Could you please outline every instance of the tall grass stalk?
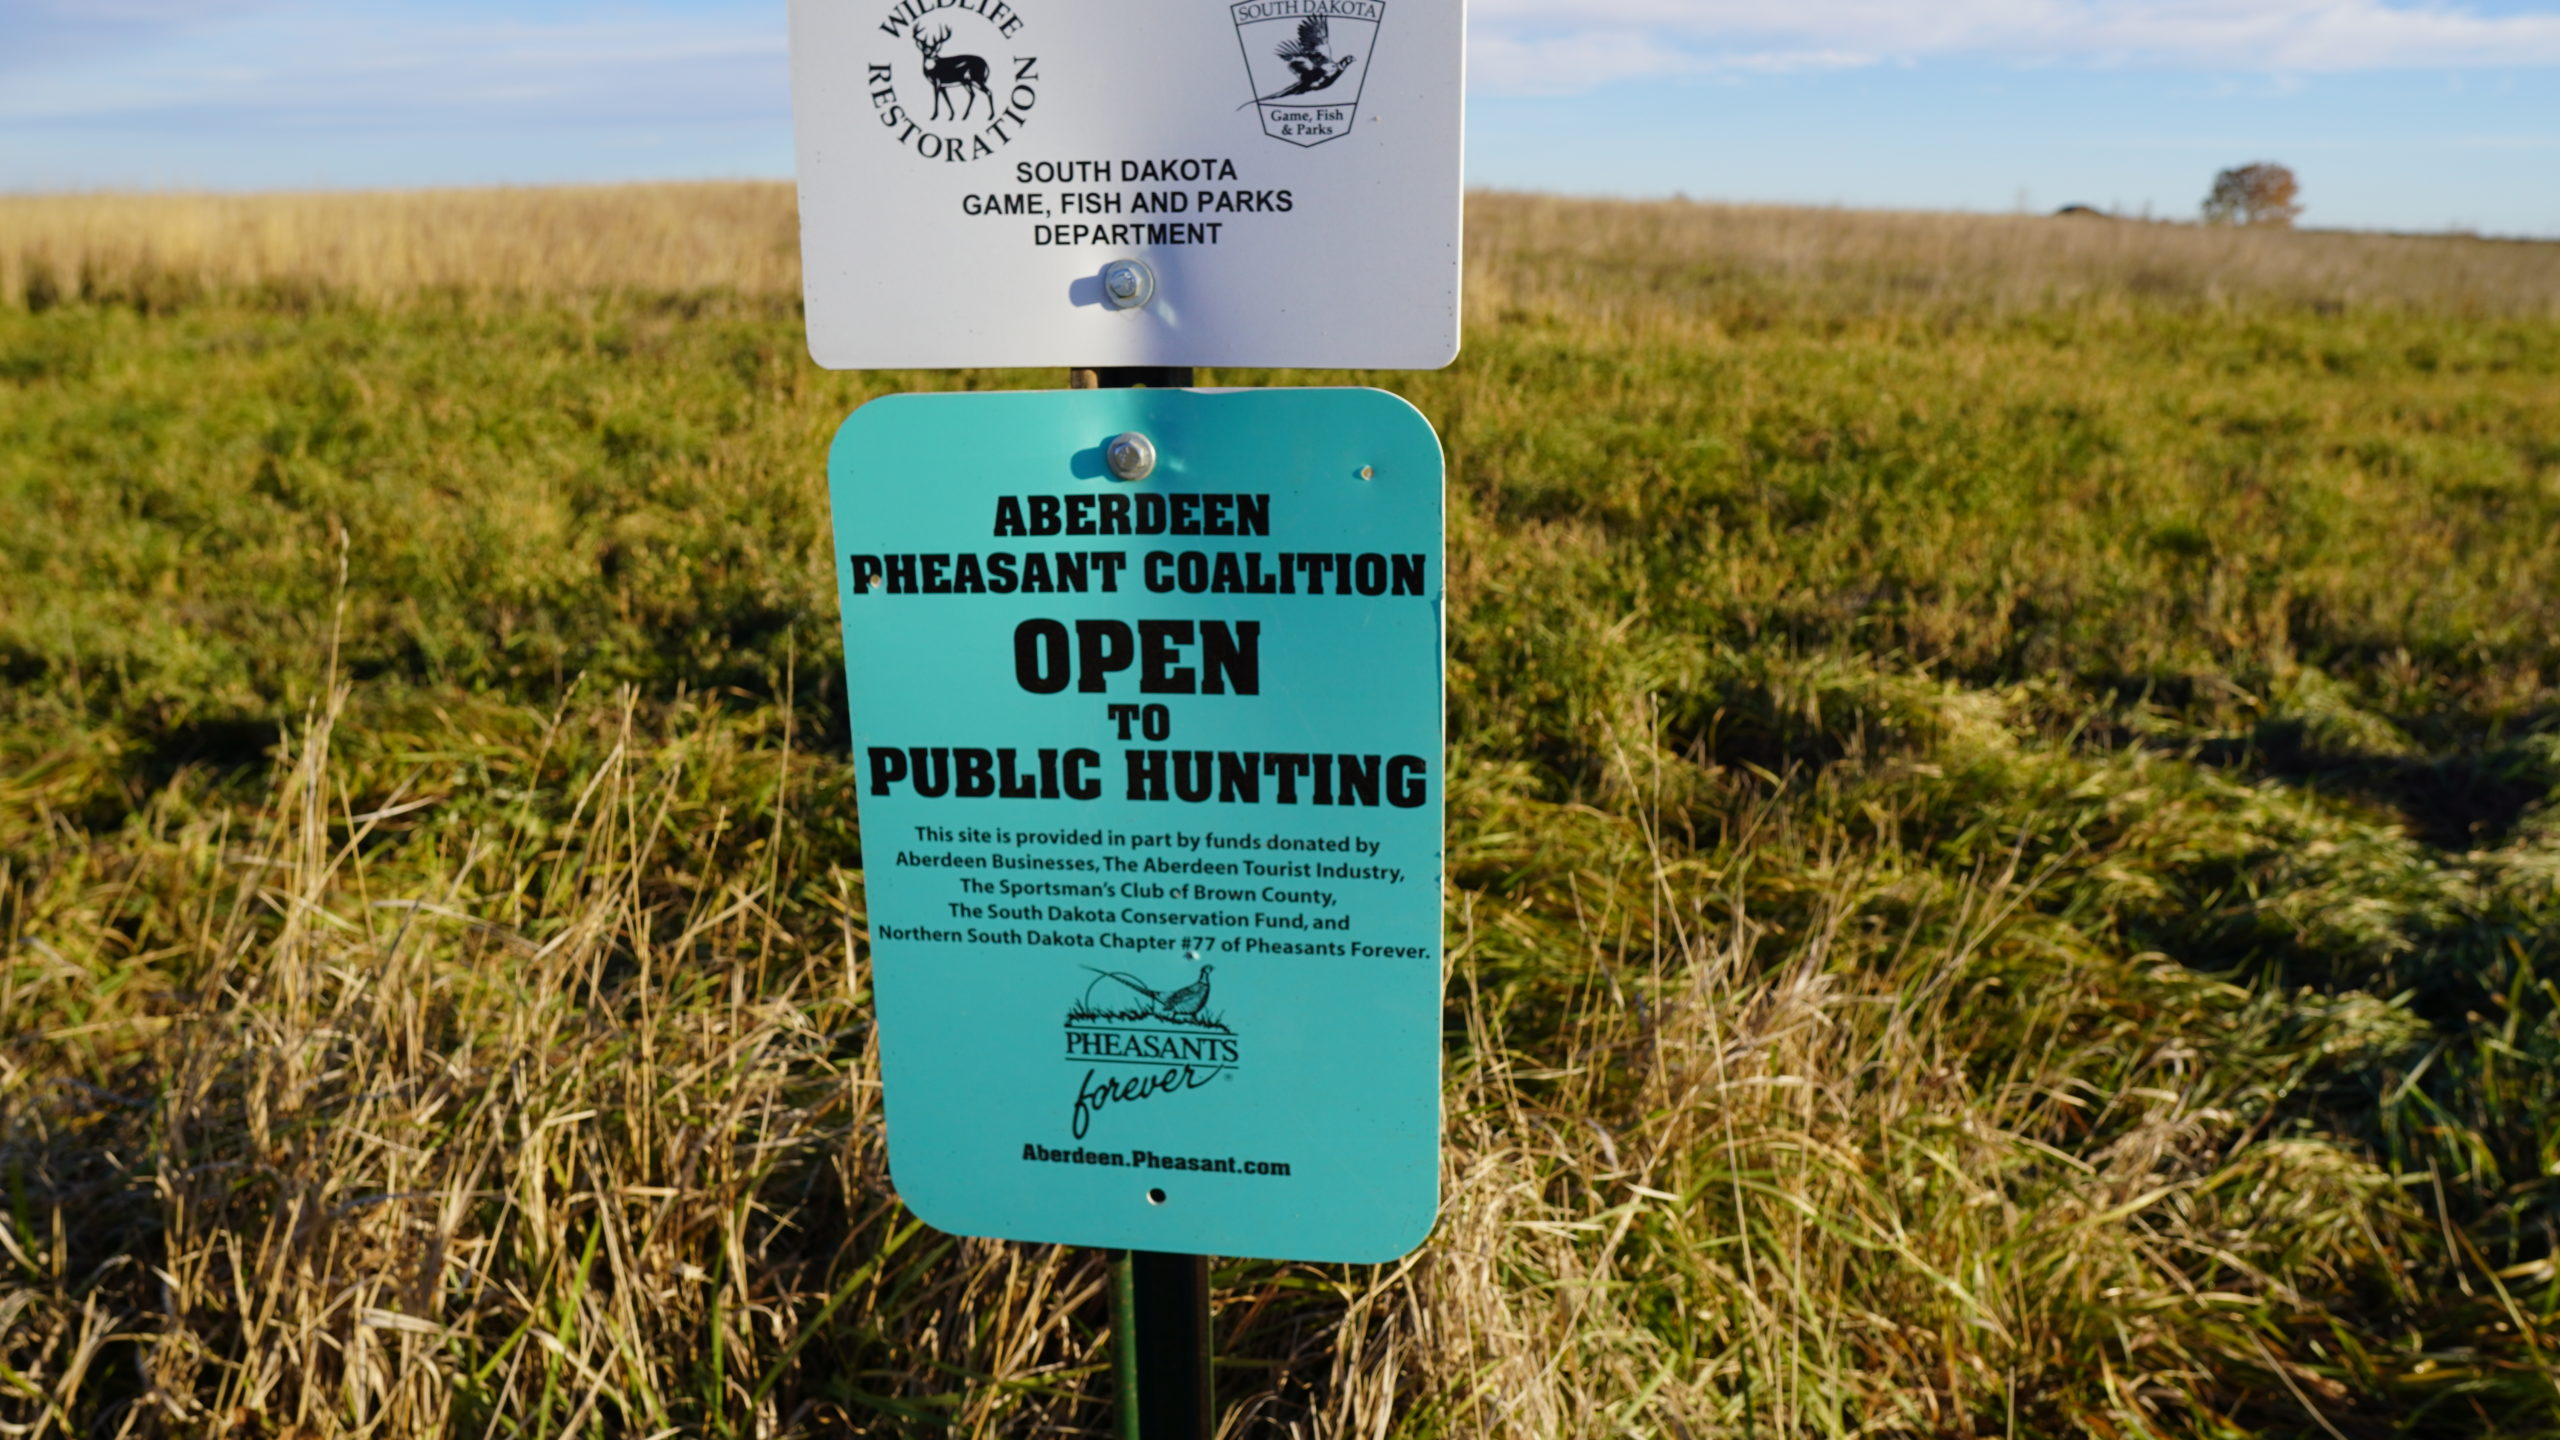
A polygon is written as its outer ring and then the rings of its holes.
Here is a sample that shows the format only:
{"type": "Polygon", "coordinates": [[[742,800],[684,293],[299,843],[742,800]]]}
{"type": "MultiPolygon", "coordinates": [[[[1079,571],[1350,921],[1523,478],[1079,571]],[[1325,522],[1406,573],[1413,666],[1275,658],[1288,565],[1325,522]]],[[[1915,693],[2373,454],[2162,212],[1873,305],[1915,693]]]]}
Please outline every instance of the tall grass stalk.
{"type": "MultiPolygon", "coordinates": [[[[1228,1435],[1581,1437],[2537,1434],[2559,1425],[2560,1181],[2560,357],[2549,246],[1477,196],[1467,354],[1453,370],[1395,381],[1439,424],[1452,456],[1446,1208],[1430,1244],[1392,1267],[1217,1263],[1216,1322],[1228,1435]]],[[[1105,1271],[1092,1254],[936,1235],[900,1209],[882,1158],[861,866],[817,457],[844,411],[881,388],[1023,384],[1024,376],[823,376],[800,353],[784,191],[713,187],[399,197],[0,200],[0,1424],[12,1436],[1099,1435],[1108,1420],[1105,1271]]]]}

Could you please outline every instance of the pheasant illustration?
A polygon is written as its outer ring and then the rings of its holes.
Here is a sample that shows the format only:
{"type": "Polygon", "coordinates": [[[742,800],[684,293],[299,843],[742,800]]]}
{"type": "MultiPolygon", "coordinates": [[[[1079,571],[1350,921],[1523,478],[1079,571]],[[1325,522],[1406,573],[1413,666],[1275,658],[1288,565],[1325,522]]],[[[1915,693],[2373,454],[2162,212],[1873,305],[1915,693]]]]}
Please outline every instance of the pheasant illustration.
{"type": "Polygon", "coordinates": [[[1197,979],[1192,983],[1161,997],[1158,1003],[1167,1014],[1182,1018],[1197,1016],[1209,998],[1211,965],[1203,964],[1197,979]]]}
{"type": "Polygon", "coordinates": [[[1259,97],[1247,104],[1267,103],[1326,89],[1341,78],[1358,57],[1349,54],[1331,58],[1324,52],[1330,43],[1328,19],[1312,15],[1300,21],[1295,38],[1277,47],[1274,53],[1288,65],[1295,77],[1293,83],[1269,95],[1259,97]]]}
{"type": "Polygon", "coordinates": [[[1145,997],[1150,1006],[1159,1014],[1170,1018],[1189,1019],[1197,1017],[1208,1001],[1211,987],[1209,976],[1214,967],[1203,963],[1196,981],[1167,993],[1160,993],[1132,976],[1121,972],[1085,967],[1098,977],[1111,979],[1145,997]]]}

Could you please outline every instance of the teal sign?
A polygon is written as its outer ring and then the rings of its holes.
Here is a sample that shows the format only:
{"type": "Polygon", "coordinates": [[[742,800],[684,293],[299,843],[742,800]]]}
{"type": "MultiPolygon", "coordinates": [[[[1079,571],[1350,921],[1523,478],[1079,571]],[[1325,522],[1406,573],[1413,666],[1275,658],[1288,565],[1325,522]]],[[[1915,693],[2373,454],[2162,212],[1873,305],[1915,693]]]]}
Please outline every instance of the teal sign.
{"type": "Polygon", "coordinates": [[[959,1234],[1176,1252],[1373,1263],[1403,1254],[1424,1239],[1437,1212],[1443,787],[1443,458],[1427,421],[1400,398],[1372,389],[1124,390],[890,396],[861,407],[837,433],[829,467],[892,1176],[905,1203],[933,1226],[959,1234]]]}

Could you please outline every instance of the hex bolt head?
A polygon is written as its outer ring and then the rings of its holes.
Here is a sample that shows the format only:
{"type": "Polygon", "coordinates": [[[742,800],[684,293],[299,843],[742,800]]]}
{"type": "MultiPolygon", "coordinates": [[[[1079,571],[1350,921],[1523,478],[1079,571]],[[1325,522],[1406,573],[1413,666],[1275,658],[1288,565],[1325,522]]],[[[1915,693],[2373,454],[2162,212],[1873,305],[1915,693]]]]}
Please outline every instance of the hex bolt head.
{"type": "Polygon", "coordinates": [[[1115,309],[1141,309],[1150,302],[1155,292],[1155,280],[1151,268],[1142,261],[1134,259],[1120,259],[1108,263],[1102,270],[1101,278],[1108,303],[1115,309]]]}
{"type": "Polygon", "coordinates": [[[1157,462],[1156,449],[1146,435],[1127,431],[1110,439],[1105,446],[1105,462],[1112,474],[1124,481],[1141,481],[1153,472],[1157,462]]]}

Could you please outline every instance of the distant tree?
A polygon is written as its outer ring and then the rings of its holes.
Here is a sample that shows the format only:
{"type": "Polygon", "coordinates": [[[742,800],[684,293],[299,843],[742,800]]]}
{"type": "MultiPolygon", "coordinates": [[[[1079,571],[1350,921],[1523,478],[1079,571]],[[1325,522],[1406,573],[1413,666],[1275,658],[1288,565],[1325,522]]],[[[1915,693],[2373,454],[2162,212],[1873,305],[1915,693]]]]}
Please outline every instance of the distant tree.
{"type": "Polygon", "coordinates": [[[2272,162],[2257,162],[2220,171],[2203,206],[2203,216],[2207,224],[2230,224],[2290,228],[2301,211],[2298,180],[2289,168],[2272,162]]]}

